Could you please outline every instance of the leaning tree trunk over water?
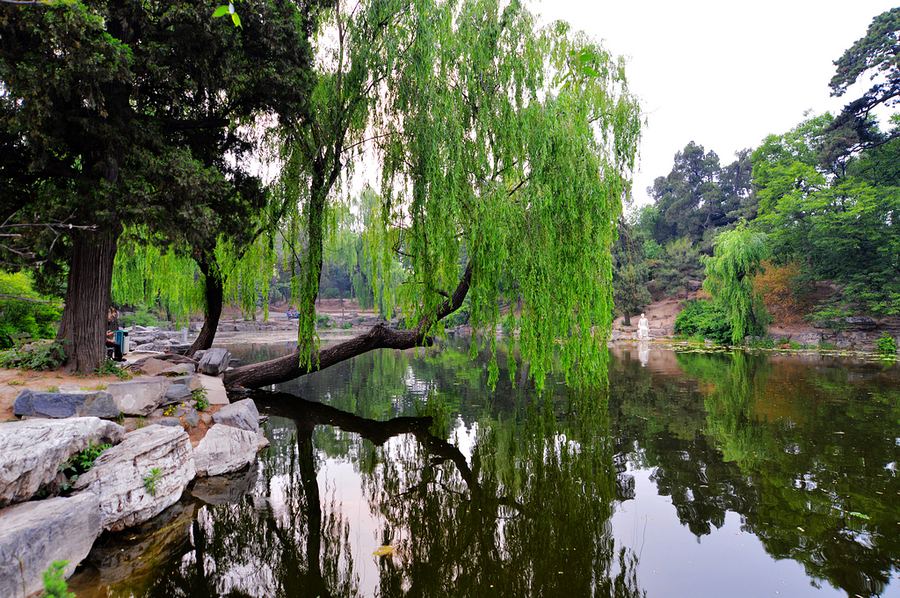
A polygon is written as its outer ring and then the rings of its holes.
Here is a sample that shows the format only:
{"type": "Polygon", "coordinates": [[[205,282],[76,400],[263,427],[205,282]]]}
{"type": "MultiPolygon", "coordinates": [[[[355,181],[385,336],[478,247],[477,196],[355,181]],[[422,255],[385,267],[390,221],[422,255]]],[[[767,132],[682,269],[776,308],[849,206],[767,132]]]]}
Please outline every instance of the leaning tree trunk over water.
{"type": "Polygon", "coordinates": [[[185,354],[190,358],[199,350],[207,350],[212,346],[221,316],[224,300],[224,287],[222,279],[216,268],[203,261],[197,263],[205,279],[205,287],[206,301],[204,313],[204,323],[197,338],[185,354]]]}
{"type": "Polygon", "coordinates": [[[393,330],[382,324],[376,325],[366,333],[334,346],[312,353],[306,364],[301,364],[301,353],[299,349],[288,356],[227,371],[224,376],[225,386],[241,386],[249,388],[259,388],[292,380],[312,372],[321,370],[369,351],[382,348],[399,349],[407,349],[419,346],[430,346],[434,340],[426,334],[434,324],[456,311],[461,306],[470,286],[473,266],[470,262],[453,294],[442,303],[434,313],[424,315],[416,327],[410,330],[393,330]]]}
{"type": "Polygon", "coordinates": [[[113,266],[117,248],[117,242],[122,230],[121,224],[116,223],[95,231],[72,231],[73,251],[67,282],[65,304],[56,340],[62,343],[66,356],[66,372],[78,371],[92,374],[106,357],[105,345],[113,266]]]}

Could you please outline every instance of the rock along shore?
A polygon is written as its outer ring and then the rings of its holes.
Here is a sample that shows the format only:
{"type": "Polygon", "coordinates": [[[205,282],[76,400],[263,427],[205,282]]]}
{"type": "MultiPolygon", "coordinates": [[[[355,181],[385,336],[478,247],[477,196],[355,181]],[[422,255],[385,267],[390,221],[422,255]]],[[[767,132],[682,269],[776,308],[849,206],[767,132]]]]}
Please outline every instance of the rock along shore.
{"type": "Polygon", "coordinates": [[[15,399],[14,412],[19,419],[0,423],[0,596],[33,596],[44,590],[41,575],[55,561],[68,561],[65,571],[67,578],[87,555],[96,539],[105,531],[117,531],[146,522],[177,502],[186,488],[197,478],[221,475],[247,468],[269,443],[259,425],[259,414],[251,398],[229,403],[220,375],[234,363],[226,349],[210,349],[193,360],[173,354],[138,356],[131,354],[129,367],[142,377],[93,390],[62,386],[55,393],[23,389],[15,399]],[[80,471],[79,464],[91,452],[100,454],[87,471],[80,471]]]}

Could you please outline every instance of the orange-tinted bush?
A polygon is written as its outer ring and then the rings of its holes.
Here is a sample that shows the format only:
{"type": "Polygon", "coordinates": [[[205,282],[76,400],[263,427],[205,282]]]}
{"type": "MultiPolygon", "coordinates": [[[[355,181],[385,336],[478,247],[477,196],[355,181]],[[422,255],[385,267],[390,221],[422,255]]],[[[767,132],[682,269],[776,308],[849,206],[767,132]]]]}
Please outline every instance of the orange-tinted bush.
{"type": "Polygon", "coordinates": [[[775,265],[770,261],[764,262],[765,271],[754,277],[754,288],[761,297],[768,311],[774,318],[776,324],[796,323],[802,321],[805,315],[811,312],[816,304],[816,289],[815,284],[804,276],[800,262],[793,261],[783,265],[775,265]]]}

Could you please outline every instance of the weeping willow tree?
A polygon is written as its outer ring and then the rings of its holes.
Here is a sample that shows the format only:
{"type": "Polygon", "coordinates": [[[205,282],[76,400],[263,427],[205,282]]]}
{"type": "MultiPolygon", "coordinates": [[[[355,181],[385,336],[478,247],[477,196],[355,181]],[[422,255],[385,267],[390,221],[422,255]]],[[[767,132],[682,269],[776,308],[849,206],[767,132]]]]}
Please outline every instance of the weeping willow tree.
{"type": "Polygon", "coordinates": [[[610,249],[623,198],[628,194],[640,131],[639,104],[627,87],[623,63],[596,43],[559,22],[539,30],[533,15],[516,0],[405,1],[377,0],[345,6],[336,2],[319,41],[318,75],[310,112],[304,119],[282,123],[283,169],[278,185],[279,196],[296,198],[288,229],[305,249],[298,278],[299,350],[287,357],[228,371],[225,384],[258,387],[288,380],[377,348],[407,348],[426,345],[442,330],[442,320],[471,298],[471,323],[489,339],[503,318],[519,330],[518,345],[538,385],[555,366],[587,383],[600,382],[605,374],[605,348],[612,306],[610,249]],[[321,350],[316,342],[314,306],[318,292],[329,219],[340,200],[339,186],[353,163],[377,161],[382,175],[381,205],[370,229],[377,238],[374,263],[383,272],[395,258],[404,266],[405,281],[397,299],[408,329],[396,331],[381,325],[350,341],[321,350]]]}
{"type": "Polygon", "coordinates": [[[766,235],[752,230],[742,221],[735,229],[721,233],[715,240],[714,257],[706,259],[706,277],[702,286],[725,311],[732,326],[732,343],[736,345],[743,344],[746,334],[761,334],[764,330],[767,319],[765,309],[753,286],[753,278],[762,268],[762,262],[770,256],[770,249],[766,242],[766,235]]]}
{"type": "Polygon", "coordinates": [[[193,260],[175,252],[166,250],[161,243],[154,244],[150,241],[151,235],[142,227],[131,227],[126,229],[119,240],[119,246],[114,263],[111,292],[113,302],[118,304],[155,306],[164,309],[176,321],[187,321],[188,316],[204,306],[204,296],[196,281],[200,274],[193,260]]]}

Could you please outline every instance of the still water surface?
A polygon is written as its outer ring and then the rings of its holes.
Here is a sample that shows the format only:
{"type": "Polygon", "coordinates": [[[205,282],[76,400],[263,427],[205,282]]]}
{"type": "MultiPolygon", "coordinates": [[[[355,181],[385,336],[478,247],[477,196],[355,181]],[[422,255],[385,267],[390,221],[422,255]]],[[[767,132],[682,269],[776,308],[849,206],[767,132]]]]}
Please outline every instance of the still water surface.
{"type": "MultiPolygon", "coordinates": [[[[521,367],[510,382],[506,355],[501,353],[497,390],[489,390],[486,356],[471,360],[464,346],[421,352],[379,351],[279,387],[278,394],[254,397],[268,415],[267,434],[272,444],[250,472],[197,482],[179,503],[142,528],[103,538],[69,584],[80,596],[200,597],[217,596],[625,597],[900,596],[900,481],[900,367],[839,357],[679,352],[656,346],[626,344],[612,349],[609,396],[572,391],[554,377],[540,401],[521,367]]],[[[228,347],[247,363],[290,351],[290,343],[228,347]]]]}

